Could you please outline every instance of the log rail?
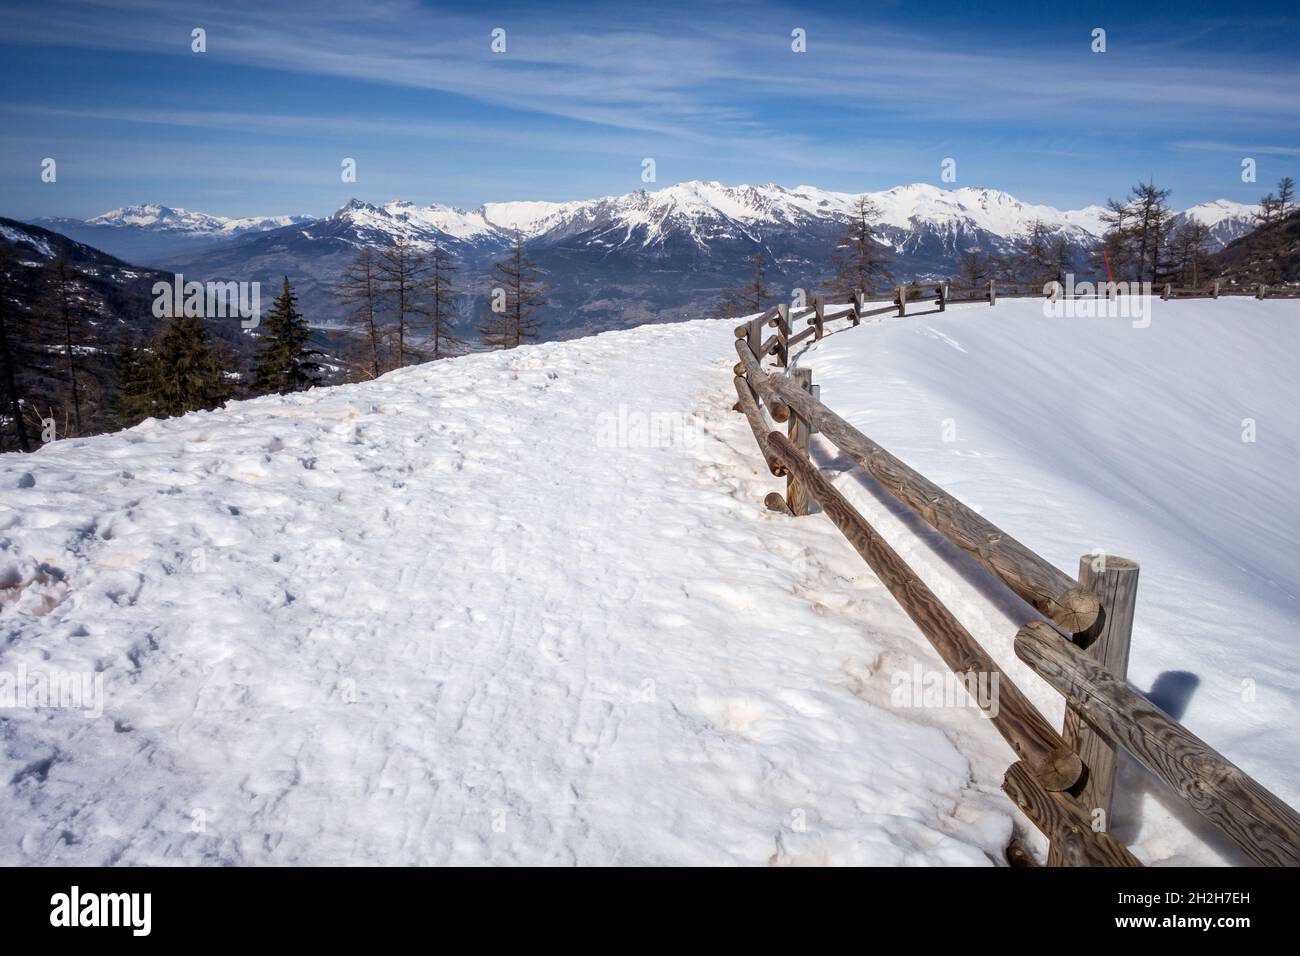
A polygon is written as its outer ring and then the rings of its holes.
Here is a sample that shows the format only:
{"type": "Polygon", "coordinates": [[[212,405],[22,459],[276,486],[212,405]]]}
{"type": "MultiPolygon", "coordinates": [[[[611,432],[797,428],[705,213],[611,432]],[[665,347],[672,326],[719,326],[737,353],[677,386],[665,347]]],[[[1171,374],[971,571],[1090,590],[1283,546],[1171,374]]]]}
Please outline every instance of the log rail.
{"type": "MultiPolygon", "coordinates": [[[[1300,814],[1143,697],[1126,679],[1138,570],[1137,563],[1112,556],[1083,555],[1077,579],[1070,577],[875,443],[820,401],[807,367],[790,368],[794,347],[810,338],[821,341],[832,323],[848,320],[843,332],[870,317],[892,313],[903,317],[928,304],[940,312],[952,301],[985,301],[995,306],[999,296],[1060,296],[1061,289],[1037,288],[1027,292],[993,283],[969,296],[944,284],[930,291],[897,286],[891,305],[872,309],[861,292],[849,304],[828,304],[819,295],[807,309],[778,306],[736,327],[736,409],[744,415],[771,474],[787,480],[787,495],[772,491],[764,501],[769,509],[791,517],[824,512],[879,578],[958,678],[996,678],[996,706],[975,698],[1019,759],[1004,776],[1003,791],[1050,842],[1048,866],[1141,866],[1132,853],[1111,835],[1109,819],[1117,751],[1123,749],[1262,865],[1300,866],[1300,814]],[[941,601],[820,470],[809,453],[808,434],[819,433],[892,495],[1024,601],[1029,622],[1016,634],[1015,654],[1066,699],[1065,727],[1056,731],[941,601]],[[771,429],[767,417],[790,426],[789,437],[771,429]],[[766,371],[761,362],[771,355],[778,368],[766,371]],[[805,319],[808,328],[793,333],[795,322],[805,319]],[[771,327],[776,333],[764,340],[761,330],[771,327]]],[[[1216,283],[1209,291],[1166,288],[1165,297],[1232,295],[1216,283]]],[[[1014,865],[1032,865],[1023,846],[1013,839],[1014,865]]]]}

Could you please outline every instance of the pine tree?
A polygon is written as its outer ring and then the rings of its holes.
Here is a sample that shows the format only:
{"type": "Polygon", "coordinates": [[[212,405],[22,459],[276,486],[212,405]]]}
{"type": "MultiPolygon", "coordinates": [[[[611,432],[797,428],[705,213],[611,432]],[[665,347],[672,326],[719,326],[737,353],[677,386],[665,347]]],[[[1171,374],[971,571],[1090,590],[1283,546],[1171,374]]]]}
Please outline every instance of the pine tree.
{"type": "Polygon", "coordinates": [[[396,368],[405,367],[408,356],[407,337],[412,325],[425,311],[417,303],[417,291],[427,267],[426,258],[415,245],[404,237],[398,236],[391,245],[382,250],[377,261],[377,291],[386,304],[395,323],[389,334],[393,344],[392,353],[396,368]]]}
{"type": "Polygon", "coordinates": [[[319,384],[321,367],[314,359],[321,353],[308,347],[310,335],[309,326],[297,308],[295,295],[286,276],[283,281],[282,291],[276,299],[270,312],[259,328],[259,344],[251,387],[253,395],[280,394],[305,390],[319,384]]]}
{"type": "Polygon", "coordinates": [[[359,332],[364,360],[360,363],[365,370],[368,378],[378,378],[386,369],[382,328],[380,324],[379,277],[376,254],[370,246],[363,246],[352,264],[344,273],[335,293],[347,309],[346,317],[349,324],[359,332]]]}
{"type": "Polygon", "coordinates": [[[511,349],[540,335],[540,322],[535,313],[538,308],[545,304],[545,288],[540,282],[540,275],[534,263],[525,255],[522,234],[515,232],[513,245],[506,258],[493,264],[492,277],[495,287],[492,292],[491,311],[480,329],[481,342],[490,348],[511,349]]]}
{"type": "Polygon", "coordinates": [[[84,344],[87,328],[80,301],[76,270],[62,257],[51,260],[45,267],[43,276],[44,294],[41,310],[43,318],[52,339],[58,341],[63,354],[66,394],[66,402],[70,408],[70,415],[65,414],[71,425],[72,435],[84,435],[87,416],[82,415],[85,377],[78,351],[84,344]]]}
{"type": "Polygon", "coordinates": [[[429,304],[426,310],[430,320],[430,341],[433,361],[462,352],[465,342],[452,331],[452,319],[456,312],[456,301],[453,285],[453,277],[456,270],[450,255],[440,245],[435,245],[429,254],[425,285],[429,304]]]}
{"type": "MultiPolygon", "coordinates": [[[[18,266],[8,243],[0,240],[0,386],[3,390],[4,413],[0,418],[0,425],[7,418],[13,429],[18,449],[24,452],[32,451],[32,443],[27,431],[23,415],[23,394],[20,384],[20,366],[23,356],[19,342],[20,315],[13,305],[13,270],[18,266]]],[[[4,450],[4,432],[0,428],[0,451],[4,450]]]]}
{"type": "Polygon", "coordinates": [[[115,356],[113,381],[114,385],[111,406],[112,423],[118,428],[127,428],[157,414],[153,384],[162,377],[155,365],[154,355],[140,344],[139,340],[128,332],[120,343],[115,356]]]}
{"type": "Polygon", "coordinates": [[[830,284],[831,294],[843,300],[854,300],[858,291],[873,292],[880,286],[889,286],[893,281],[888,265],[891,258],[891,249],[877,240],[871,222],[879,217],[879,209],[867,197],[858,197],[851,210],[850,221],[832,256],[832,263],[836,270],[830,284]]]}
{"type": "Polygon", "coordinates": [[[147,391],[155,417],[176,417],[191,411],[216,408],[228,399],[231,393],[221,355],[210,339],[202,319],[190,315],[171,318],[153,345],[147,391]]]}

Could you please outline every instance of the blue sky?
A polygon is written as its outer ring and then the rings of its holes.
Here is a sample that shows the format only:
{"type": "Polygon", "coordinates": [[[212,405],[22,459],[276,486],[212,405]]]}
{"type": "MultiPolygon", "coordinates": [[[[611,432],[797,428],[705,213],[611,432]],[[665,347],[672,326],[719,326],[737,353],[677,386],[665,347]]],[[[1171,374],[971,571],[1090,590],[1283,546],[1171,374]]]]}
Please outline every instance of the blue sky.
{"type": "Polygon", "coordinates": [[[1225,18],[1222,3],[1136,4],[810,3],[442,4],[395,0],[329,2],[4,2],[0,52],[0,216],[86,216],[129,203],[156,202],[230,216],[291,213],[326,214],[353,196],[475,206],[484,201],[587,198],[641,189],[642,159],[655,158],[658,187],[689,179],[818,186],[851,192],[940,179],[942,159],[956,159],[957,186],[992,186],[1027,200],[1071,208],[1121,196],[1134,181],[1151,176],[1173,189],[1177,207],[1220,197],[1253,202],[1283,175],[1300,176],[1300,22],[1292,5],[1238,4],[1241,17],[1225,18]],[[1259,183],[1241,182],[1241,158],[1257,160],[1259,183]],[[40,182],[42,158],[58,161],[58,182],[40,182]],[[357,183],[340,181],[342,158],[357,160],[357,183]],[[207,53],[191,52],[192,28],[207,30],[207,53]],[[807,30],[807,53],[791,52],[791,30],[807,30]],[[1090,51],[1094,26],[1107,30],[1105,54],[1090,51]],[[506,29],[506,53],[491,53],[491,30],[506,29]]]}

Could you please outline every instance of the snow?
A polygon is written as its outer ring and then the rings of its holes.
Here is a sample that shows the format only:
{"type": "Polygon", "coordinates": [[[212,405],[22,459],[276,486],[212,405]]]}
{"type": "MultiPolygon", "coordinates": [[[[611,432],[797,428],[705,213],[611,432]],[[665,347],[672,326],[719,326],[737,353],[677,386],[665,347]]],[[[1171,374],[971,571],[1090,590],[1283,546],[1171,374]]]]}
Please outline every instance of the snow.
{"type": "Polygon", "coordinates": [[[998,859],[1011,831],[1011,811],[993,783],[977,781],[953,736],[994,733],[973,711],[895,711],[887,675],[920,659],[909,621],[827,522],[793,522],[760,506],[776,483],[761,467],[745,422],[731,410],[731,324],[694,321],[457,359],[389,374],[377,382],[254,401],[0,459],[0,619],[10,637],[0,654],[0,672],[102,673],[102,719],[55,708],[6,711],[0,863],[485,863],[984,864],[998,859]]]}
{"type": "Polygon", "coordinates": [[[582,201],[560,202],[529,201],[487,203],[480,210],[486,223],[497,228],[511,231],[516,230],[531,238],[567,224],[573,217],[583,215],[592,203],[582,201]]]}
{"type": "MultiPolygon", "coordinates": [[[[861,194],[829,191],[805,184],[791,189],[776,184],[727,186],[715,181],[688,181],[653,190],[567,202],[526,201],[490,202],[472,211],[436,203],[425,205],[395,199],[380,206],[353,199],[332,215],[349,219],[361,230],[406,238],[420,244],[447,238],[470,242],[501,241],[516,229],[530,239],[575,229],[597,227],[627,236],[643,229],[643,245],[652,245],[677,225],[703,245],[722,234],[733,235],[765,222],[795,225],[817,219],[846,219],[859,196],[869,198],[881,211],[875,222],[906,230],[922,224],[979,228],[1004,238],[1023,236],[1036,220],[1088,243],[1105,233],[1101,204],[1064,212],[1048,205],[1025,203],[1000,190],[969,187],[946,189],[922,182],[861,194]]],[[[155,204],[116,208],[87,223],[184,232],[198,236],[233,236],[315,221],[306,215],[229,218],[155,204]]],[[[1193,206],[1182,214],[1229,230],[1215,240],[1219,246],[1248,229],[1257,207],[1222,199],[1193,206]]]]}
{"type": "Polygon", "coordinates": [[[91,225],[101,225],[142,228],[159,231],[174,231],[198,236],[215,235],[235,236],[250,232],[260,232],[312,221],[310,216],[269,216],[230,218],[156,204],[143,204],[114,209],[85,221],[91,225]]]}
{"type": "MultiPolygon", "coordinates": [[[[0,238],[12,244],[26,243],[32,246],[39,254],[48,259],[53,257],[54,253],[47,240],[41,238],[25,230],[16,229],[0,224],[0,238]]],[[[26,266],[30,263],[22,263],[26,266]]]]}
{"type": "Polygon", "coordinates": [[[1182,215],[1192,218],[1212,227],[1226,221],[1235,221],[1253,224],[1260,209],[1259,205],[1241,203],[1223,199],[1199,204],[1188,208],[1182,215]]]}
{"type": "MultiPolygon", "coordinates": [[[[232,404],[227,408],[0,458],[0,672],[102,679],[99,720],[74,708],[4,709],[0,863],[83,864],[983,864],[997,862],[1019,816],[998,788],[1014,754],[964,697],[947,706],[910,706],[896,694],[899,676],[944,674],[937,655],[830,522],[763,511],[762,496],[783,484],[766,473],[743,418],[731,411],[732,322],[694,321],[464,357],[392,373],[372,383],[232,404]]],[[[1294,649],[1300,520],[1291,504],[1300,451],[1288,358],[1300,346],[1297,302],[1239,299],[1158,302],[1149,328],[1124,320],[1043,318],[1040,300],[1001,300],[838,331],[801,353],[828,405],[1064,570],[1095,548],[1142,562],[1131,677],[1144,690],[1174,671],[1199,678],[1181,719],[1285,800],[1297,803],[1295,726],[1300,672],[1294,649]],[[1256,420],[1258,441],[1242,443],[1243,418],[1256,420]]],[[[816,453],[846,493],[1054,722],[1062,701],[1016,660],[1010,646],[1024,609],[817,440],[816,453]]],[[[1124,763],[1114,819],[1115,832],[1148,863],[1241,862],[1191,812],[1124,763]]]]}
{"type": "MultiPolygon", "coordinates": [[[[800,356],[799,364],[812,368],[824,401],[885,447],[1061,568],[1073,572],[1082,553],[1100,551],[1135,559],[1142,565],[1129,677],[1141,690],[1176,688],[1179,672],[1196,675],[1181,718],[1188,727],[1292,805],[1300,805],[1300,745],[1292,730],[1300,718],[1300,659],[1293,644],[1300,601],[1300,514],[1294,506],[1300,463],[1300,424],[1295,417],[1297,387],[1290,357],[1300,350],[1300,309],[1295,302],[1233,299],[1155,302],[1149,328],[1127,319],[1045,318],[1041,300],[1000,300],[996,308],[960,304],[945,313],[888,319],[852,334],[832,335],[800,356]]],[[[859,507],[1055,722],[1061,698],[1016,660],[1010,644],[1022,616],[988,596],[983,571],[901,517],[864,480],[840,483],[859,507]]],[[[1122,768],[1113,824],[1117,834],[1146,862],[1239,863],[1245,858],[1128,760],[1122,768]]]]}

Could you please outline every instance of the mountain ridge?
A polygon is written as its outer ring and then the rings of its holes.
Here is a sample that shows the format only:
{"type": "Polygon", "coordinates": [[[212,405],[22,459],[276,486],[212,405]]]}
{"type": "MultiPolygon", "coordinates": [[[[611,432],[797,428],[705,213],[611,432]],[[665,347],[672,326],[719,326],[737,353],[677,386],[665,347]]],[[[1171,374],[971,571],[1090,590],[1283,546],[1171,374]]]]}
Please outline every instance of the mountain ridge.
{"type": "MultiPolygon", "coordinates": [[[[457,262],[457,287],[467,325],[482,315],[493,264],[520,231],[550,290],[544,319],[548,337],[568,337],[709,313],[723,293],[749,273],[755,253],[769,263],[768,280],[774,292],[818,287],[829,274],[833,253],[857,200],[865,195],[879,210],[874,220],[878,239],[892,249],[894,279],[928,281],[954,274],[962,255],[975,248],[992,255],[1010,254],[1035,220],[1064,240],[1082,275],[1102,230],[1100,205],[1070,211],[1024,202],[1004,191],[975,187],[947,189],[919,182],[865,194],[835,192],[811,186],[728,186],[716,181],[692,181],[588,200],[485,203],[475,209],[397,199],[380,204],[353,197],[329,215],[273,228],[250,226],[236,236],[225,235],[230,223],[268,224],[276,216],[230,220],[157,204],[121,208],[82,225],[89,235],[67,227],[57,230],[126,260],[202,278],[278,283],[284,275],[294,282],[304,311],[317,326],[336,326],[344,318],[334,288],[360,246],[383,247],[402,237],[419,247],[442,246],[457,262]]],[[[1179,213],[1213,220],[1215,249],[1253,226],[1253,207],[1217,200],[1179,213]]]]}

